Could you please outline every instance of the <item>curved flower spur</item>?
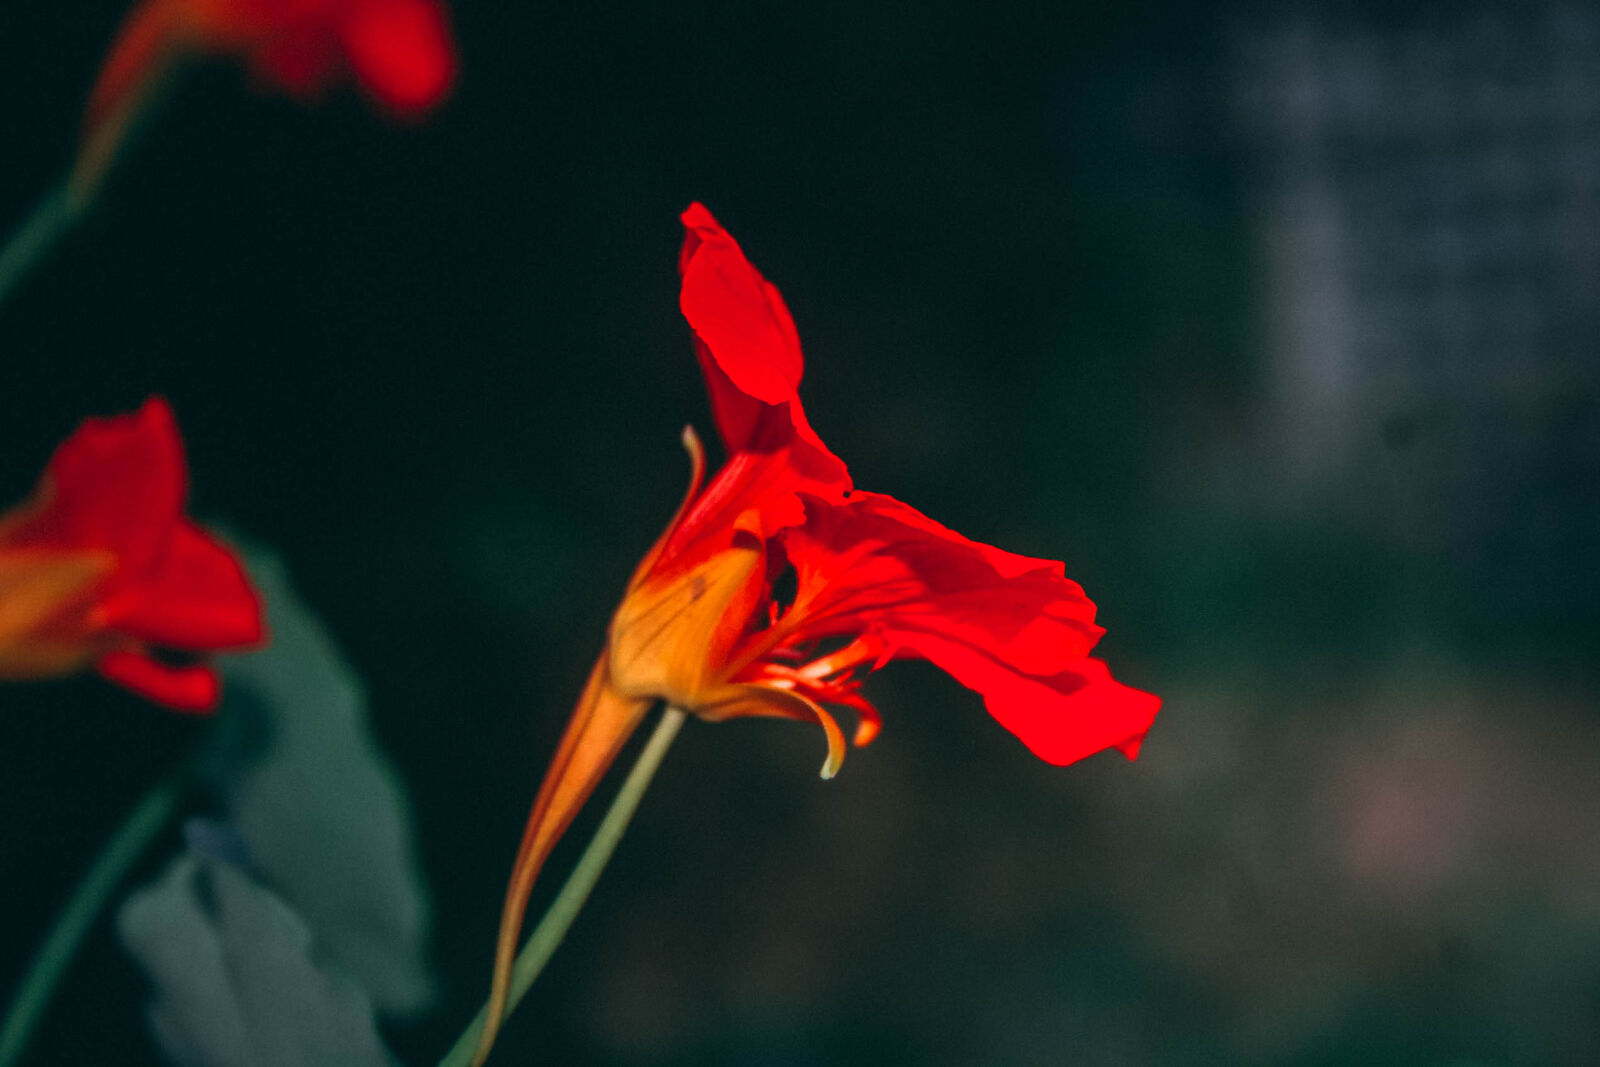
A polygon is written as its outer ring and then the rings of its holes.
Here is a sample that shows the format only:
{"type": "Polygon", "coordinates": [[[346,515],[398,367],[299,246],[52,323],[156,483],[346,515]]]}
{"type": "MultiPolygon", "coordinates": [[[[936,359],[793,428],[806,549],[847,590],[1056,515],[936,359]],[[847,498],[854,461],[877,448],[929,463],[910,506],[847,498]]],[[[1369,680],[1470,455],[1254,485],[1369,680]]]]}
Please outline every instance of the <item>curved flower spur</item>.
{"type": "Polygon", "coordinates": [[[827,739],[824,779],[838,771],[847,747],[829,705],[856,712],[855,742],[863,746],[879,733],[879,715],[859,690],[861,677],[893,659],[924,658],[982,695],[989,712],[1040,758],[1061,766],[1111,747],[1133,758],[1160,705],[1159,698],[1113,681],[1106,664],[1088,655],[1103,631],[1093,623],[1094,605],[1056,562],[1025,557],[966,539],[889,496],[853,489],[846,467],[821,441],[805,417],[797,392],[804,367],[796,329],[782,299],[703,205],[685,210],[681,299],[728,459],[706,484],[704,452],[692,428],[683,435],[693,465],[689,488],[678,513],[636,569],[609,627],[609,635],[534,802],[505,899],[489,1007],[475,1062],[487,1056],[505,1009],[515,948],[532,884],[548,854],[652,704],[659,700],[710,722],[749,716],[796,719],[820,725],[827,739]]]}

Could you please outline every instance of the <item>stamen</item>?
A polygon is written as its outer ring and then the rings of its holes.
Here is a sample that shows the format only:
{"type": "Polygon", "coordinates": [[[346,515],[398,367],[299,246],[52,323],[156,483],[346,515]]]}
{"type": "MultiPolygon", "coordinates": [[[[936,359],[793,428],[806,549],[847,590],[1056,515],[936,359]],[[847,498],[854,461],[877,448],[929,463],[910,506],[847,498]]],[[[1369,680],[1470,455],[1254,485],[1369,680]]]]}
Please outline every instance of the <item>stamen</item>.
{"type": "Polygon", "coordinates": [[[799,670],[799,674],[808,679],[820,680],[842,674],[865,662],[884,655],[887,644],[880,638],[862,634],[845,647],[811,662],[799,670]]]}
{"type": "Polygon", "coordinates": [[[846,751],[845,739],[834,718],[815,701],[793,688],[780,684],[778,676],[774,675],[755,681],[735,684],[711,695],[711,699],[698,709],[698,715],[712,722],[741,717],[774,717],[814,722],[823,728],[827,744],[827,754],[819,775],[824,779],[830,779],[836,774],[843,761],[846,751]]]}
{"type": "Polygon", "coordinates": [[[768,662],[762,664],[754,676],[745,680],[749,684],[793,694],[817,705],[825,703],[845,706],[856,712],[859,718],[851,741],[857,747],[865,747],[877,737],[881,729],[881,717],[876,708],[860,695],[858,682],[847,677],[834,679],[820,678],[781,664],[768,662]]]}

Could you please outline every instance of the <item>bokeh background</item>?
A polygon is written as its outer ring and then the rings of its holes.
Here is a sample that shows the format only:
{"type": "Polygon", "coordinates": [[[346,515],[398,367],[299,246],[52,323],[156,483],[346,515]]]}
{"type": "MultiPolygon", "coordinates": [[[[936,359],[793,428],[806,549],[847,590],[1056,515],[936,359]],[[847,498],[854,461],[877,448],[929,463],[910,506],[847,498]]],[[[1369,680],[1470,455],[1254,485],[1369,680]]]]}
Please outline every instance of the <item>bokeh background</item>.
{"type": "MultiPolygon", "coordinates": [[[[457,5],[464,74],[449,106],[414,128],[385,123],[352,91],[308,108],[261,91],[223,64],[194,71],[121,162],[94,214],[0,311],[0,498],[18,500],[77,419],[169,395],[189,441],[194,510],[275,549],[367,685],[375,731],[406,779],[434,907],[437,1008],[387,1035],[405,1063],[433,1064],[483,998],[504,878],[536,783],[632,565],[671,512],[686,476],[678,429],[710,425],[676,298],[677,211],[705,201],[790,301],[808,354],[807,413],[862,486],[893,493],[971,536],[1066,563],[1101,606],[1102,653],[1122,678],[1167,699],[1141,759],[1045,767],[985,715],[979,700],[926,668],[898,665],[868,683],[887,728],[830,783],[816,780],[822,740],[792,723],[686,728],[581,922],[507,1030],[497,1061],[584,1065],[993,1064],[1591,1064],[1600,1061],[1600,409],[1600,7],[1570,3],[1391,5],[823,3],[596,3],[457,5]]],[[[1,985],[12,983],[51,915],[124,809],[208,730],[88,680],[6,689],[0,725],[1,985]]],[[[6,15],[0,227],[22,217],[67,166],[83,97],[123,5],[14,3],[6,15]]],[[[40,1037],[40,1064],[157,1063],[140,1023],[145,980],[103,930],[82,958],[40,1037]]]]}

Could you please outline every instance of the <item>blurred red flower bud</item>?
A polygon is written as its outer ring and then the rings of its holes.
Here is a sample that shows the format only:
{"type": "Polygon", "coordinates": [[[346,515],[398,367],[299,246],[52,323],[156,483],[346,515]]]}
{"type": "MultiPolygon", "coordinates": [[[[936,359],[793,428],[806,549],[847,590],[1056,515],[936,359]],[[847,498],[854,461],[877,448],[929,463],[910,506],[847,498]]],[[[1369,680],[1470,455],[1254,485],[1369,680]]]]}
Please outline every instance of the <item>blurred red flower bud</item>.
{"type": "Polygon", "coordinates": [[[86,421],[56,451],[30,499],[0,515],[0,678],[20,680],[62,676],[91,666],[109,680],[177,711],[210,712],[219,704],[219,680],[212,667],[184,659],[197,653],[254,646],[263,639],[260,601],[235,555],[183,515],[187,478],[183,446],[166,400],[152,397],[136,414],[86,421]]]}
{"type": "Polygon", "coordinates": [[[90,96],[85,119],[86,143],[106,128],[121,129],[127,114],[178,57],[221,54],[239,59],[261,80],[300,98],[314,98],[339,77],[348,75],[388,112],[404,117],[418,116],[444,100],[457,74],[458,58],[446,10],[438,0],[141,0],[127,17],[103,65],[90,96]]]}

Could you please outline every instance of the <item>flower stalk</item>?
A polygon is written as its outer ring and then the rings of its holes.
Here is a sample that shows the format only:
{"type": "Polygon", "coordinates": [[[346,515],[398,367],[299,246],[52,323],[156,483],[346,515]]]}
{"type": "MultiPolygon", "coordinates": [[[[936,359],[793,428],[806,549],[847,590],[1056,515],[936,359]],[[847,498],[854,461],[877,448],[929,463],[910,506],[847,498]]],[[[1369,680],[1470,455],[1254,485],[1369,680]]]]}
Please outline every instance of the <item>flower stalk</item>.
{"type": "Polygon", "coordinates": [[[68,183],[61,183],[41,200],[32,213],[26,218],[0,251],[0,307],[11,292],[61,239],[81,214],[85,202],[73,194],[68,183]]]}
{"type": "Polygon", "coordinates": [[[83,941],[133,865],[153,839],[170,823],[186,791],[187,779],[178,774],[159,783],[141,799],[96,858],[32,960],[0,1025],[0,1067],[12,1067],[20,1061],[36,1028],[83,941]]]}
{"type": "MultiPolygon", "coordinates": [[[[501,1019],[495,1020],[495,1030],[503,1017],[509,1015],[537,978],[577,916],[614,851],[663,758],[686,718],[685,712],[668,705],[618,793],[566,883],[517,956],[511,972],[509,992],[501,1019]]],[[[484,1062],[494,1035],[492,1029],[484,1039],[491,1008],[486,1003],[443,1059],[438,1067],[476,1067],[484,1062]]]]}

